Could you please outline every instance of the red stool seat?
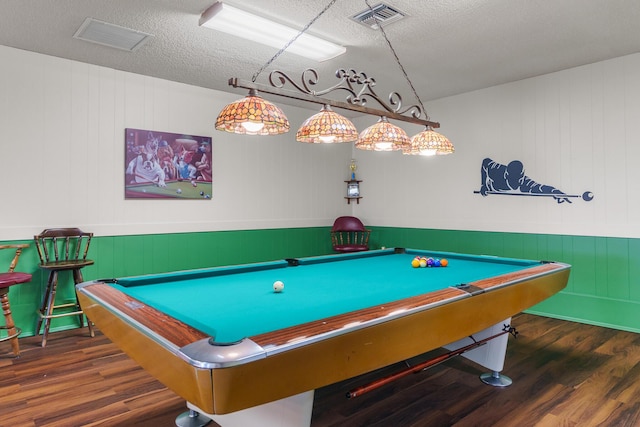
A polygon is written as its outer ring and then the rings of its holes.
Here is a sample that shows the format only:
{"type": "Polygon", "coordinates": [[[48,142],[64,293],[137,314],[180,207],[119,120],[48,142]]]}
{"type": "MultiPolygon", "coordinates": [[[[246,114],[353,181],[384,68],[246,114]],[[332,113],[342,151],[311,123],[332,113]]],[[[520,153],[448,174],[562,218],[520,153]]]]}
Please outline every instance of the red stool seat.
{"type": "Polygon", "coordinates": [[[333,250],[337,252],[344,253],[363,251],[369,250],[369,238],[371,231],[366,228],[359,218],[351,216],[341,216],[335,220],[331,230],[331,237],[333,250]]]}
{"type": "Polygon", "coordinates": [[[32,275],[27,273],[17,272],[13,272],[11,273],[0,273],[0,288],[7,288],[14,285],[24,283],[30,282],[32,279],[32,275]]]}
{"type": "Polygon", "coordinates": [[[19,348],[18,337],[22,332],[20,328],[16,327],[12,315],[9,300],[9,288],[14,285],[26,283],[31,281],[33,275],[26,273],[13,271],[17,265],[18,261],[23,249],[27,248],[28,244],[9,244],[7,245],[0,245],[0,249],[11,249],[15,250],[15,254],[9,266],[8,272],[0,273],[0,302],[5,320],[5,325],[0,327],[0,329],[7,331],[7,336],[0,338],[0,342],[10,340],[14,354],[19,357],[19,348]]]}

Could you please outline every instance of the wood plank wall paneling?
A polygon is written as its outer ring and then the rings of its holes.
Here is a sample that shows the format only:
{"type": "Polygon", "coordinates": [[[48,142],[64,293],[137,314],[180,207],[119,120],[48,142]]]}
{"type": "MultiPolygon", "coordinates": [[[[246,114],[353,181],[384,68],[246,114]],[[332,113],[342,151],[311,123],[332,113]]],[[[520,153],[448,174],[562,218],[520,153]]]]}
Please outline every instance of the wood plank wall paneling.
{"type": "MultiPolygon", "coordinates": [[[[573,266],[567,288],[558,295],[532,308],[529,312],[553,317],[632,331],[640,331],[640,268],[635,260],[640,259],[640,240],[636,239],[444,230],[384,227],[372,227],[371,247],[392,246],[566,262],[573,266]]],[[[146,274],[170,271],[247,263],[286,258],[328,254],[331,250],[328,227],[301,228],[97,237],[92,242],[90,257],[97,262],[84,270],[85,280],[146,274]]],[[[20,270],[35,274],[31,283],[11,289],[10,297],[15,320],[25,336],[33,335],[35,326],[35,314],[47,279],[37,267],[37,255],[31,246],[24,252],[19,265],[20,270]]],[[[61,277],[60,296],[67,299],[74,297],[70,277],[61,277]]],[[[74,319],[62,318],[54,321],[52,331],[75,327],[74,319]]],[[[8,263],[7,254],[0,253],[0,265],[8,263]]]]}

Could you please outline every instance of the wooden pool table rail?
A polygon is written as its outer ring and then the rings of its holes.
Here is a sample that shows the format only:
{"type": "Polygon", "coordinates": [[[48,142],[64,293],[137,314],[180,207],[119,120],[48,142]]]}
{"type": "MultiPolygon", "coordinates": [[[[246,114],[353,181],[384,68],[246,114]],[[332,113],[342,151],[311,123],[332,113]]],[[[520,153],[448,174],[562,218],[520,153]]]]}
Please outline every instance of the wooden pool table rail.
{"type": "MultiPolygon", "coordinates": [[[[367,327],[395,317],[453,302],[461,298],[469,298],[470,294],[459,288],[451,287],[444,289],[363,309],[257,335],[248,338],[263,349],[273,352],[276,347],[282,352],[290,347],[312,342],[330,335],[349,331],[356,327],[367,327]]],[[[179,320],[141,302],[100,281],[83,284],[80,289],[89,293],[112,310],[120,313],[132,323],[137,323],[158,339],[171,344],[176,350],[198,341],[211,338],[209,335],[179,320]]],[[[566,267],[562,264],[552,263],[545,263],[526,269],[478,281],[467,283],[486,292],[544,275],[566,267]]],[[[229,343],[218,343],[226,348],[229,343]]]]}

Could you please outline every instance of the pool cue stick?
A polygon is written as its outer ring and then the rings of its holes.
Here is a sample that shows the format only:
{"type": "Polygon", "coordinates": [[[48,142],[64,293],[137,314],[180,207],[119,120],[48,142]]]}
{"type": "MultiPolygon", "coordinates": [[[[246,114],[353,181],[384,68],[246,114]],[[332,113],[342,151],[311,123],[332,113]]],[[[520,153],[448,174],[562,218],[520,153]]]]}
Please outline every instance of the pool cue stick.
{"type": "Polygon", "coordinates": [[[422,371],[444,362],[454,357],[476,348],[487,343],[487,342],[507,333],[512,333],[510,328],[499,333],[468,345],[433,358],[421,363],[385,377],[371,382],[363,386],[354,389],[346,393],[346,398],[354,398],[366,393],[372,391],[410,374],[422,371]]]}
{"type": "Polygon", "coordinates": [[[140,178],[146,182],[149,183],[155,183],[154,181],[142,175],[137,173],[132,173],[134,174],[129,174],[135,177],[140,178]]]}
{"type": "MultiPolygon", "coordinates": [[[[130,174],[136,177],[138,177],[142,179],[147,183],[149,183],[153,184],[160,189],[165,189],[164,187],[160,187],[156,181],[151,180],[144,176],[137,173],[133,173],[135,174],[130,174]]],[[[131,185],[137,185],[135,184],[128,184],[131,185]]],[[[141,183],[136,183],[139,184],[141,183]]]]}
{"type": "MultiPolygon", "coordinates": [[[[485,195],[498,195],[521,196],[529,196],[544,197],[567,198],[581,198],[586,201],[590,201],[593,197],[589,191],[585,192],[580,195],[558,194],[560,193],[527,193],[519,192],[497,191],[487,191],[485,195]]],[[[480,190],[475,190],[473,194],[481,194],[480,190]]]]}
{"type": "MultiPolygon", "coordinates": [[[[486,194],[489,195],[504,195],[523,196],[527,196],[550,197],[563,197],[574,198],[583,197],[580,195],[573,195],[546,193],[533,193],[513,192],[503,191],[505,192],[497,191],[487,191],[486,194]]],[[[480,191],[476,190],[473,194],[480,194],[480,191]]]]}

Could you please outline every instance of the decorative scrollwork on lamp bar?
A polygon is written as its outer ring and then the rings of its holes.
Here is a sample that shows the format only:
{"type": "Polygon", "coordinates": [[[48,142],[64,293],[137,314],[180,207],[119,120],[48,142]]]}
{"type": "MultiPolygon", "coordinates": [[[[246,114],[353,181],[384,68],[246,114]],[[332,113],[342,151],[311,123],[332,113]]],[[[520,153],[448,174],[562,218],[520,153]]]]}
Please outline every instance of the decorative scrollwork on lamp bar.
{"type": "Polygon", "coordinates": [[[418,119],[424,114],[420,106],[416,104],[410,106],[402,110],[402,96],[397,92],[391,92],[388,97],[389,103],[387,104],[374,90],[376,83],[375,79],[367,76],[364,72],[358,72],[352,69],[348,70],[343,69],[339,69],[334,73],[340,81],[334,85],[328,88],[320,90],[315,90],[310,87],[318,84],[319,78],[317,71],[310,68],[303,71],[301,78],[301,84],[296,83],[293,79],[283,72],[278,70],[272,71],[269,76],[269,82],[273,88],[283,88],[287,82],[288,82],[301,93],[313,96],[322,96],[335,91],[345,91],[349,94],[346,98],[346,102],[351,105],[356,105],[365,106],[368,99],[373,99],[388,113],[408,114],[411,117],[418,119]]]}
{"type": "MultiPolygon", "coordinates": [[[[295,84],[291,78],[281,71],[271,71],[269,80],[272,86],[247,81],[236,78],[229,79],[229,85],[235,88],[242,88],[287,98],[319,104],[379,117],[385,116],[389,119],[393,119],[435,128],[440,128],[440,123],[420,118],[423,113],[421,108],[415,105],[400,111],[402,104],[400,95],[396,92],[392,92],[389,96],[391,106],[387,105],[374,93],[365,91],[371,88],[368,86],[356,92],[352,87],[344,86],[340,83],[322,91],[311,91],[308,86],[295,84]],[[349,93],[344,102],[319,96],[318,94],[325,94],[337,90],[345,90],[349,93]],[[367,107],[366,99],[374,99],[384,108],[383,110],[367,107]],[[286,82],[290,83],[298,92],[283,88],[286,82]]],[[[310,69],[304,72],[317,74],[316,70],[310,69]]]]}

